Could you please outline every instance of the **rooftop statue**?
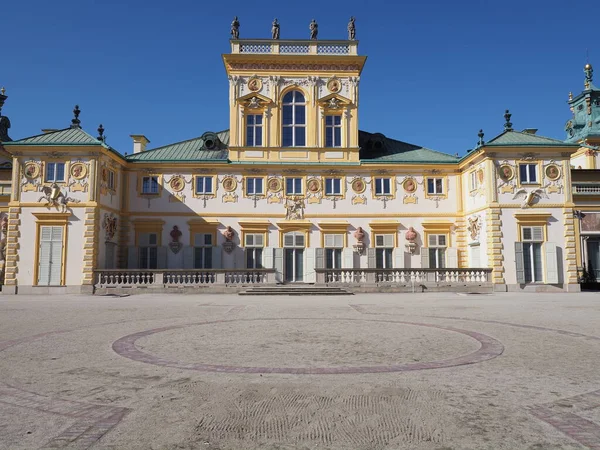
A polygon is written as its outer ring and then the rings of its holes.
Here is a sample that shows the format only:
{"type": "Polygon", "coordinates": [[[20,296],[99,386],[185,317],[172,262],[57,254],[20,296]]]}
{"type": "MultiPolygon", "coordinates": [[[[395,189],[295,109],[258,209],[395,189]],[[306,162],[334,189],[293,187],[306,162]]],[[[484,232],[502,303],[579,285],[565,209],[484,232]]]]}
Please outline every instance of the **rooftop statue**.
{"type": "Polygon", "coordinates": [[[318,25],[314,18],[311,22],[309,28],[311,32],[310,37],[311,40],[316,40],[318,35],[318,25]]]}
{"type": "Polygon", "coordinates": [[[239,30],[240,24],[236,15],[231,25],[231,32],[232,39],[239,39],[239,30]]]}
{"type": "Polygon", "coordinates": [[[276,40],[280,38],[280,26],[278,22],[277,18],[275,18],[272,24],[272,39],[276,40]]]}
{"type": "Polygon", "coordinates": [[[348,25],[348,40],[355,40],[356,36],[355,19],[354,17],[351,17],[349,22],[348,25]]]}

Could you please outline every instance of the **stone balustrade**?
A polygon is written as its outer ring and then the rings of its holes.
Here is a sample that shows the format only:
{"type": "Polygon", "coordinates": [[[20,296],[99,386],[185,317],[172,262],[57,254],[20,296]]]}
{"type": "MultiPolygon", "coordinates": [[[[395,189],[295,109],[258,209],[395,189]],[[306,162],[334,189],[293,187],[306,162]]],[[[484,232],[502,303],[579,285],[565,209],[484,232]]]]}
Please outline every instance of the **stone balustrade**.
{"type": "Polygon", "coordinates": [[[315,269],[317,284],[332,285],[343,285],[351,288],[361,286],[389,287],[400,286],[413,287],[417,286],[422,288],[439,287],[484,286],[491,288],[491,268],[454,268],[450,269],[315,269]]]}
{"type": "Polygon", "coordinates": [[[261,39],[243,39],[239,40],[231,40],[231,54],[278,54],[301,55],[357,55],[358,41],[330,40],[325,41],[311,40],[283,40],[261,39]]]}
{"type": "Polygon", "coordinates": [[[116,269],[96,270],[96,288],[162,288],[177,287],[228,286],[246,286],[258,284],[275,284],[275,269],[166,269],[144,270],[116,269]]]}

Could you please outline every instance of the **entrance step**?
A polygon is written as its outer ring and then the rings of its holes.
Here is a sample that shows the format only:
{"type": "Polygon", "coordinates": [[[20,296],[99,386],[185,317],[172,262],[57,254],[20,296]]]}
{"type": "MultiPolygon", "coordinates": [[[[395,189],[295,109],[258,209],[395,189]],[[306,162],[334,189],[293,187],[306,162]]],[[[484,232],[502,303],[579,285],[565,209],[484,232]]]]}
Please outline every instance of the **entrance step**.
{"type": "Polygon", "coordinates": [[[353,293],[337,287],[324,287],[309,285],[280,285],[276,286],[270,286],[254,287],[241,292],[237,295],[255,296],[274,295],[301,296],[314,296],[353,295],[353,293]]]}

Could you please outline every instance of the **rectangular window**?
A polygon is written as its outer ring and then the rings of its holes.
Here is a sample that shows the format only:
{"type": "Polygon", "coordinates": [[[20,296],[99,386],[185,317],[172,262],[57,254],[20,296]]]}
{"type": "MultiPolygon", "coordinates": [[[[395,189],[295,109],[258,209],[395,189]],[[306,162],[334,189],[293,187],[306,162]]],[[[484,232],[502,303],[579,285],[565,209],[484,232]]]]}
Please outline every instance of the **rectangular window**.
{"type": "Polygon", "coordinates": [[[528,283],[543,282],[542,249],[542,245],[544,241],[544,234],[543,227],[537,226],[535,227],[523,227],[522,230],[523,252],[525,277],[525,282],[528,283]]]}
{"type": "Polygon", "coordinates": [[[262,259],[264,243],[264,234],[245,234],[245,241],[246,265],[247,269],[248,268],[256,269],[263,268],[262,263],[262,259]]]}
{"type": "Polygon", "coordinates": [[[194,269],[208,269],[212,268],[212,258],[213,238],[212,234],[198,233],[194,235],[194,269]]]}
{"type": "Polygon", "coordinates": [[[295,232],[289,232],[284,235],[284,247],[289,248],[305,248],[305,236],[303,233],[295,232]]]}
{"type": "Polygon", "coordinates": [[[325,178],[325,195],[334,196],[338,196],[342,195],[341,186],[341,179],[339,178],[325,178]]]}
{"type": "Polygon", "coordinates": [[[65,182],[65,163],[46,163],[46,182],[65,182]]]}
{"type": "Polygon", "coordinates": [[[519,172],[520,180],[521,184],[538,184],[537,171],[537,164],[519,164],[519,172]]]}
{"type": "Polygon", "coordinates": [[[115,172],[111,170],[108,170],[108,186],[107,186],[109,190],[114,190],[115,188],[115,172]]]}
{"type": "Polygon", "coordinates": [[[211,177],[199,176],[197,177],[196,178],[196,194],[212,194],[213,192],[213,178],[211,177]]]}
{"type": "Polygon", "coordinates": [[[146,176],[142,178],[142,194],[159,194],[159,185],[157,176],[146,176]]]}
{"type": "Polygon", "coordinates": [[[444,194],[443,183],[443,178],[428,178],[427,181],[427,193],[430,195],[440,195],[444,194]]]}
{"type": "Polygon", "coordinates": [[[391,179],[389,178],[375,178],[375,194],[378,195],[391,195],[391,179]]]}
{"type": "Polygon", "coordinates": [[[469,188],[471,192],[472,191],[477,189],[477,176],[476,171],[473,171],[469,173],[470,184],[469,188]]]}
{"type": "Polygon", "coordinates": [[[247,195],[264,195],[263,184],[263,178],[256,178],[252,177],[250,178],[246,178],[246,189],[247,195]]]}
{"type": "Polygon", "coordinates": [[[383,234],[379,235],[375,235],[375,241],[376,253],[375,251],[376,268],[383,269],[388,269],[393,268],[393,258],[394,238],[394,234],[383,234]]]}
{"type": "Polygon", "coordinates": [[[337,115],[330,115],[325,117],[325,147],[341,147],[342,143],[341,144],[342,129],[341,120],[341,116],[337,115]]]}
{"type": "Polygon", "coordinates": [[[141,233],[139,236],[139,269],[157,269],[158,255],[158,235],[155,233],[141,233]]]}
{"type": "Polygon", "coordinates": [[[445,260],[447,244],[447,235],[429,235],[428,238],[429,250],[428,248],[429,254],[430,268],[435,269],[442,269],[446,267],[446,262],[445,260]]]}
{"type": "Polygon", "coordinates": [[[246,146],[262,146],[262,139],[263,119],[263,115],[246,115],[246,146]]]}
{"type": "Polygon", "coordinates": [[[302,190],[302,178],[286,178],[286,195],[301,195],[303,191],[302,190]]]}

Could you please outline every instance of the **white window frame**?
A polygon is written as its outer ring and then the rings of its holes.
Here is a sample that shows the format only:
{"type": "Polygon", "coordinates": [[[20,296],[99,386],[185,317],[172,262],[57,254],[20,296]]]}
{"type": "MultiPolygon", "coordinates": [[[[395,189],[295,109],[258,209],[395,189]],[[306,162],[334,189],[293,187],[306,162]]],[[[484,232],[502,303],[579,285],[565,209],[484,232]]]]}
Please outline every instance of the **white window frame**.
{"type": "Polygon", "coordinates": [[[61,162],[47,162],[46,167],[45,180],[48,182],[65,182],[66,172],[66,167],[65,163],[61,162]],[[62,173],[63,175],[61,179],[57,178],[57,168],[62,165],[62,173]],[[53,169],[53,176],[50,178],[48,174],[50,167],[54,168],[53,169]]]}
{"type": "Polygon", "coordinates": [[[438,177],[428,177],[427,180],[427,194],[430,195],[445,195],[445,193],[444,178],[438,177]],[[438,191],[438,180],[440,183],[440,191],[438,191]],[[431,187],[434,189],[430,190],[430,180],[432,183],[431,187]]]}
{"type": "Polygon", "coordinates": [[[524,261],[525,267],[524,265],[525,277],[527,273],[527,267],[528,265],[531,275],[531,281],[524,280],[528,283],[544,283],[544,257],[545,259],[544,244],[545,240],[544,233],[544,226],[521,226],[521,241],[523,244],[524,261]],[[536,266],[534,252],[534,246],[539,246],[541,267],[539,271],[541,274],[541,279],[536,278],[536,266]],[[526,246],[529,246],[529,258],[525,258],[525,250],[526,246]]]}
{"type": "Polygon", "coordinates": [[[147,195],[155,195],[159,194],[159,177],[154,175],[155,176],[142,176],[142,194],[147,195]],[[145,180],[149,180],[147,185],[149,189],[146,189],[146,185],[145,180]]]}
{"type": "Polygon", "coordinates": [[[342,194],[342,179],[338,177],[326,177],[324,181],[325,191],[325,195],[328,196],[341,196],[342,194]],[[331,183],[331,191],[328,191],[328,181],[332,182],[331,183]],[[338,188],[336,191],[335,187],[336,181],[338,184],[338,188]]]}
{"type": "Polygon", "coordinates": [[[158,233],[152,232],[148,233],[142,233],[139,235],[140,243],[139,241],[138,264],[139,269],[158,269],[158,233]],[[152,263],[154,259],[155,264],[152,263]],[[145,259],[145,265],[143,262],[145,259]]]}
{"type": "Polygon", "coordinates": [[[470,191],[476,190],[478,186],[477,175],[477,173],[474,169],[473,171],[469,173],[469,179],[470,185],[469,187],[470,191]]]}
{"type": "Polygon", "coordinates": [[[264,233],[249,233],[244,235],[244,240],[245,254],[247,268],[252,269],[258,269],[263,268],[262,262],[263,252],[265,247],[264,245],[265,237],[264,233]]]}
{"type": "Polygon", "coordinates": [[[115,188],[115,175],[116,175],[114,171],[109,169],[108,171],[108,175],[107,186],[109,190],[114,190],[115,188]]]}
{"type": "Polygon", "coordinates": [[[428,242],[429,260],[430,268],[441,269],[445,269],[447,265],[446,259],[448,246],[448,234],[428,234],[428,242]]]}
{"type": "Polygon", "coordinates": [[[264,142],[263,135],[263,131],[264,119],[263,114],[246,114],[246,136],[245,134],[246,141],[246,146],[251,147],[262,147],[264,142]],[[251,144],[248,143],[248,130],[252,130],[252,139],[253,143],[251,144]],[[254,123],[252,124],[248,124],[248,118],[252,115],[254,123]],[[257,116],[261,118],[261,123],[257,125],[256,120],[257,116]],[[257,136],[260,136],[261,143],[256,145],[257,136]]]}
{"type": "Polygon", "coordinates": [[[283,98],[290,93],[300,93],[305,100],[302,102],[296,102],[296,95],[292,95],[292,102],[282,102],[282,126],[281,145],[286,148],[295,147],[306,147],[307,143],[307,106],[306,97],[303,92],[296,90],[286,92],[283,96],[283,98]],[[292,124],[283,124],[283,108],[286,106],[292,106],[292,124]],[[305,124],[296,124],[296,106],[303,106],[304,110],[305,124]],[[292,145],[286,146],[283,141],[283,129],[290,128],[292,129],[292,145]],[[296,129],[300,128],[304,130],[304,145],[297,145],[296,140],[296,129]]]}
{"type": "Polygon", "coordinates": [[[250,196],[253,195],[264,195],[264,187],[265,189],[264,182],[264,178],[260,177],[247,177],[246,180],[246,194],[250,196]],[[256,187],[257,180],[258,181],[260,181],[260,192],[257,192],[256,187]]]}
{"type": "Polygon", "coordinates": [[[212,269],[214,265],[214,261],[213,260],[214,256],[213,252],[214,244],[214,235],[211,233],[194,233],[194,246],[193,263],[194,269],[212,269]],[[206,267],[206,249],[211,249],[210,262],[210,267],[206,267]],[[196,263],[200,259],[202,267],[198,267],[196,263]],[[206,243],[206,237],[210,237],[210,242],[206,243]],[[200,252],[202,257],[198,258],[197,256],[198,252],[200,252]]]}
{"type": "Polygon", "coordinates": [[[214,180],[212,176],[196,176],[194,182],[194,187],[196,196],[197,195],[210,195],[214,194],[214,180]],[[203,180],[203,187],[202,191],[198,190],[198,182],[199,180],[203,180]],[[206,189],[206,181],[210,179],[210,189],[208,192],[206,189]]]}
{"type": "Polygon", "coordinates": [[[337,148],[342,147],[342,138],[343,134],[342,129],[342,119],[341,115],[334,114],[330,114],[325,116],[325,148],[337,148]],[[331,133],[332,141],[332,145],[327,146],[327,134],[329,130],[331,133]],[[340,129],[339,136],[339,140],[340,141],[336,142],[336,129],[340,129]],[[329,125],[327,123],[327,118],[332,118],[333,123],[329,125]],[[336,118],[339,118],[339,124],[335,124],[336,118]]]}
{"type": "Polygon", "coordinates": [[[539,184],[538,164],[534,163],[519,163],[519,178],[520,184],[539,184]],[[523,176],[522,177],[521,167],[527,167],[525,171],[525,180],[523,176]],[[530,168],[532,167],[534,168],[533,174],[534,174],[532,181],[531,176],[530,168]]]}
{"type": "Polygon", "coordinates": [[[284,233],[283,240],[283,248],[293,248],[302,249],[306,248],[306,235],[302,232],[293,231],[284,233]]]}
{"type": "Polygon", "coordinates": [[[393,252],[395,247],[395,238],[394,234],[375,234],[374,237],[376,266],[379,259],[382,267],[376,267],[382,269],[392,269],[394,264],[393,252]]]}
{"type": "Polygon", "coordinates": [[[285,190],[286,196],[290,196],[303,195],[303,178],[301,177],[285,177],[284,182],[285,180],[285,190]],[[290,193],[289,191],[288,193],[288,180],[293,180],[293,188],[294,192],[290,193]],[[296,188],[298,187],[299,184],[299,192],[296,192],[296,188]]]}
{"type": "Polygon", "coordinates": [[[375,187],[375,192],[374,190],[376,196],[390,196],[392,192],[392,179],[389,177],[377,177],[374,179],[375,187]],[[387,182],[387,190],[386,187],[386,180],[387,182]]]}

